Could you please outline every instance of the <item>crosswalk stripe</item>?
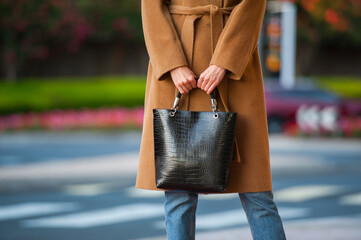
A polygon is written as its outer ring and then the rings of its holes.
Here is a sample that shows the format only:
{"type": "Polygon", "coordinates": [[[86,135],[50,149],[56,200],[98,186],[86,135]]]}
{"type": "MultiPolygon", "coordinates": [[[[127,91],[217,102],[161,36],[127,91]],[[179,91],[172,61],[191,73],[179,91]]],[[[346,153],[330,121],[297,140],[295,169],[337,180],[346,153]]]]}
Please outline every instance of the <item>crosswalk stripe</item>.
{"type": "Polygon", "coordinates": [[[164,215],[164,210],[162,204],[133,204],[129,205],[126,205],[104,209],[91,211],[80,213],[70,214],[59,216],[40,218],[41,219],[25,220],[20,223],[26,227],[40,227],[63,228],[86,228],[117,223],[131,221],[156,217],[164,215]]]}
{"type": "MultiPolygon", "coordinates": [[[[210,214],[206,214],[202,215],[196,217],[196,229],[214,229],[221,228],[230,227],[238,225],[248,224],[248,220],[244,212],[240,207],[240,209],[236,209],[220,212],[210,214]]],[[[310,210],[305,208],[290,208],[284,207],[279,209],[279,213],[282,219],[301,217],[308,215],[310,212],[310,210]]],[[[164,221],[159,221],[154,223],[154,226],[159,229],[164,229],[165,227],[164,221]]]]}
{"type": "Polygon", "coordinates": [[[0,220],[5,220],[18,219],[22,218],[42,215],[67,211],[70,211],[78,209],[78,203],[63,203],[41,202],[26,202],[28,203],[12,204],[14,205],[2,206],[0,208],[0,220]]]}
{"type": "Polygon", "coordinates": [[[347,205],[361,205],[361,192],[357,193],[344,196],[339,199],[340,204],[347,205]]]}
{"type": "Polygon", "coordinates": [[[201,215],[197,218],[196,223],[197,230],[198,229],[209,229],[220,228],[237,225],[240,224],[245,224],[247,223],[247,219],[245,214],[244,213],[241,208],[239,209],[235,209],[233,210],[216,213],[201,215]]]}
{"type": "Polygon", "coordinates": [[[281,190],[277,191],[274,192],[274,198],[276,202],[300,202],[314,199],[329,196],[333,196],[341,193],[345,191],[346,187],[337,185],[311,185],[307,186],[303,185],[304,186],[298,186],[286,188],[281,190]]]}
{"type": "MultiPolygon", "coordinates": [[[[238,209],[234,210],[218,213],[202,215],[198,218],[196,225],[200,229],[209,229],[220,228],[238,225],[244,224],[248,223],[247,217],[242,209],[238,209]]],[[[303,208],[279,208],[279,215],[283,218],[291,218],[304,216],[308,214],[310,210],[303,208]]]]}
{"type": "Polygon", "coordinates": [[[281,207],[277,210],[279,210],[279,214],[281,217],[286,219],[291,218],[303,217],[309,215],[311,212],[311,210],[307,208],[297,208],[285,207],[281,207]]]}
{"type": "MultiPolygon", "coordinates": [[[[126,194],[131,197],[142,198],[164,198],[164,191],[159,191],[149,190],[139,189],[134,187],[130,187],[125,190],[126,194]]],[[[230,194],[199,194],[199,199],[202,200],[220,200],[237,199],[238,195],[233,193],[230,194]]]]}
{"type": "Polygon", "coordinates": [[[202,200],[221,200],[219,201],[226,200],[235,199],[239,199],[238,194],[234,193],[229,193],[225,194],[225,193],[223,194],[199,194],[199,199],[202,200]]]}
{"type": "Polygon", "coordinates": [[[164,191],[152,190],[146,190],[133,187],[130,187],[125,189],[125,194],[126,192],[127,196],[137,198],[160,198],[164,197],[164,191]]]}
{"type": "Polygon", "coordinates": [[[110,192],[115,189],[116,183],[112,182],[107,182],[105,183],[83,184],[73,185],[68,185],[63,187],[63,192],[64,192],[69,195],[80,196],[93,196],[102,194],[110,192]]]}

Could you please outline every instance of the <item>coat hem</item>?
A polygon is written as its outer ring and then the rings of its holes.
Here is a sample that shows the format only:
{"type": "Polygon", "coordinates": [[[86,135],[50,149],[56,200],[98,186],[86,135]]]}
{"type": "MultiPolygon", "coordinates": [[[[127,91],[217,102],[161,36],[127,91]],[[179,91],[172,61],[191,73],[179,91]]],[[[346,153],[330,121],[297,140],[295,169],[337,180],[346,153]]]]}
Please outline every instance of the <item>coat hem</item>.
{"type": "MultiPolygon", "coordinates": [[[[273,191],[273,187],[272,186],[268,186],[268,187],[257,189],[250,190],[246,191],[235,191],[214,193],[204,193],[202,192],[197,194],[209,195],[210,194],[223,194],[240,193],[258,192],[269,191],[273,191]]],[[[145,187],[135,186],[135,188],[142,189],[142,190],[157,191],[170,191],[166,189],[153,188],[149,188],[145,187]]]]}

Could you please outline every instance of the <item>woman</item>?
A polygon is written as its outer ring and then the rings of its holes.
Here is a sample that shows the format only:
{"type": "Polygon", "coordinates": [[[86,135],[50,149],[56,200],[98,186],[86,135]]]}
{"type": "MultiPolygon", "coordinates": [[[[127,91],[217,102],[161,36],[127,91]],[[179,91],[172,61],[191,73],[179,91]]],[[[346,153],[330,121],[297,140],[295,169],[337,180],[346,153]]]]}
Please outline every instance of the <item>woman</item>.
{"type": "MultiPolygon", "coordinates": [[[[248,219],[254,239],[285,239],[282,223],[276,207],[273,201],[266,113],[265,108],[263,82],[257,43],[267,0],[173,0],[169,1],[159,0],[142,0],[142,17],[145,42],[150,59],[148,69],[144,106],[145,110],[136,187],[151,190],[165,190],[156,188],[154,161],[153,120],[152,108],[171,108],[178,90],[183,94],[178,109],[192,111],[211,111],[209,93],[215,88],[219,111],[237,112],[235,144],[228,188],[224,193],[238,193],[248,219]],[[195,81],[195,76],[199,76],[199,81],[195,81]]],[[[166,230],[169,239],[195,239],[195,216],[198,194],[185,191],[165,191],[166,230]]]]}

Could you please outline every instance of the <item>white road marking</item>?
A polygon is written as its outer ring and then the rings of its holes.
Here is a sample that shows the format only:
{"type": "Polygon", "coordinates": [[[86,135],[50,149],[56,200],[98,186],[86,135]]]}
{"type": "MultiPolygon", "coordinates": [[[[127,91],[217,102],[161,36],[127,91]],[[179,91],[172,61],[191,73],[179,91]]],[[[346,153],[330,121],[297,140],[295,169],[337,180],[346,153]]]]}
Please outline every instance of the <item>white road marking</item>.
{"type": "Polygon", "coordinates": [[[347,205],[361,205],[361,192],[359,192],[359,193],[347,195],[340,198],[340,204],[347,205]]]}
{"type": "Polygon", "coordinates": [[[93,196],[103,194],[109,192],[111,192],[114,188],[115,190],[115,184],[117,183],[111,182],[108,182],[104,183],[86,184],[72,185],[68,185],[63,187],[63,192],[64,192],[69,195],[82,196],[93,196]]]}
{"type": "Polygon", "coordinates": [[[26,202],[28,203],[12,204],[14,205],[2,206],[0,208],[0,220],[5,220],[18,219],[22,218],[35,216],[62,212],[66,211],[70,211],[78,209],[78,203],[64,203],[42,202],[26,202]]]}
{"type": "MultiPolygon", "coordinates": [[[[164,198],[164,191],[150,190],[146,190],[133,187],[132,187],[125,189],[126,194],[131,197],[142,198],[164,198]]],[[[229,193],[225,194],[199,194],[199,199],[204,200],[220,200],[233,199],[237,199],[238,195],[233,193],[227,194],[229,193]]]]}
{"type": "Polygon", "coordinates": [[[322,167],[323,168],[327,167],[327,160],[323,159],[322,157],[316,156],[307,156],[307,158],[304,157],[306,156],[300,155],[295,155],[294,153],[286,154],[278,154],[272,153],[271,156],[271,168],[275,170],[284,170],[286,171],[290,169],[295,170],[299,170],[299,169],[303,170],[308,169],[318,169],[322,167]]]}
{"type": "Polygon", "coordinates": [[[240,207],[239,209],[235,209],[233,210],[216,213],[201,215],[197,218],[196,219],[196,228],[199,229],[209,229],[220,228],[242,224],[246,224],[247,223],[247,219],[245,214],[240,207]]]}
{"type": "Polygon", "coordinates": [[[164,197],[164,191],[154,190],[149,190],[141,189],[133,187],[130,187],[125,189],[125,192],[128,196],[136,198],[160,198],[164,197]]]}
{"type": "MultiPolygon", "coordinates": [[[[235,226],[240,225],[248,224],[247,218],[242,208],[232,210],[209,214],[199,215],[201,216],[196,216],[196,229],[215,229],[235,226]]],[[[301,217],[307,216],[310,212],[309,209],[301,208],[279,208],[279,213],[282,219],[301,217]]],[[[159,229],[164,229],[165,225],[164,221],[158,221],[154,223],[155,227],[159,229]]]]}
{"type": "Polygon", "coordinates": [[[124,176],[122,177],[133,176],[137,171],[138,161],[137,161],[139,153],[137,152],[126,152],[128,153],[106,155],[81,157],[73,158],[61,159],[45,162],[38,162],[13,166],[4,166],[0,168],[0,181],[27,181],[42,180],[47,181],[57,179],[55,180],[74,179],[87,179],[97,177],[101,177],[105,176],[112,177],[124,176]]]}
{"type": "Polygon", "coordinates": [[[307,208],[295,208],[285,207],[281,207],[277,210],[279,210],[279,214],[283,220],[284,219],[295,218],[302,217],[306,216],[310,214],[311,210],[307,208]]]}
{"type": "Polygon", "coordinates": [[[307,186],[303,185],[304,186],[298,186],[286,188],[281,190],[277,191],[274,192],[274,198],[276,202],[300,202],[314,199],[329,196],[333,196],[341,193],[345,191],[346,187],[342,186],[330,185],[311,185],[307,186]]]}
{"type": "Polygon", "coordinates": [[[239,197],[237,193],[223,193],[221,194],[199,194],[199,199],[202,200],[226,200],[235,199],[239,199],[239,197]]]}
{"type": "Polygon", "coordinates": [[[117,223],[132,221],[142,219],[152,218],[157,217],[164,215],[164,209],[162,204],[133,204],[131,205],[126,205],[104,209],[90,211],[81,213],[69,214],[60,216],[48,217],[38,219],[30,220],[25,220],[20,223],[26,227],[41,227],[64,228],[86,228],[117,223]]]}

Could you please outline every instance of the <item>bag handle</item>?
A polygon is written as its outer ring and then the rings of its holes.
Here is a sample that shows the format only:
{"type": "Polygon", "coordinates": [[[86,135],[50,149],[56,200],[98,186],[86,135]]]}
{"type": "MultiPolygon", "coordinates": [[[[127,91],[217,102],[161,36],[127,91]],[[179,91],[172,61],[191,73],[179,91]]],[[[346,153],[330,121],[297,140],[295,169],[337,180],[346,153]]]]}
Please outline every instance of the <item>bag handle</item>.
{"type": "MultiPolygon", "coordinates": [[[[214,118],[218,118],[219,114],[216,112],[220,110],[217,108],[217,102],[215,97],[214,94],[215,89],[210,93],[211,101],[211,107],[214,114],[214,118]]],[[[171,109],[172,111],[168,114],[172,117],[174,116],[178,108],[178,106],[182,95],[179,90],[175,100],[172,108],[171,109]]],[[[195,77],[196,82],[198,81],[199,77],[195,77]]]]}

